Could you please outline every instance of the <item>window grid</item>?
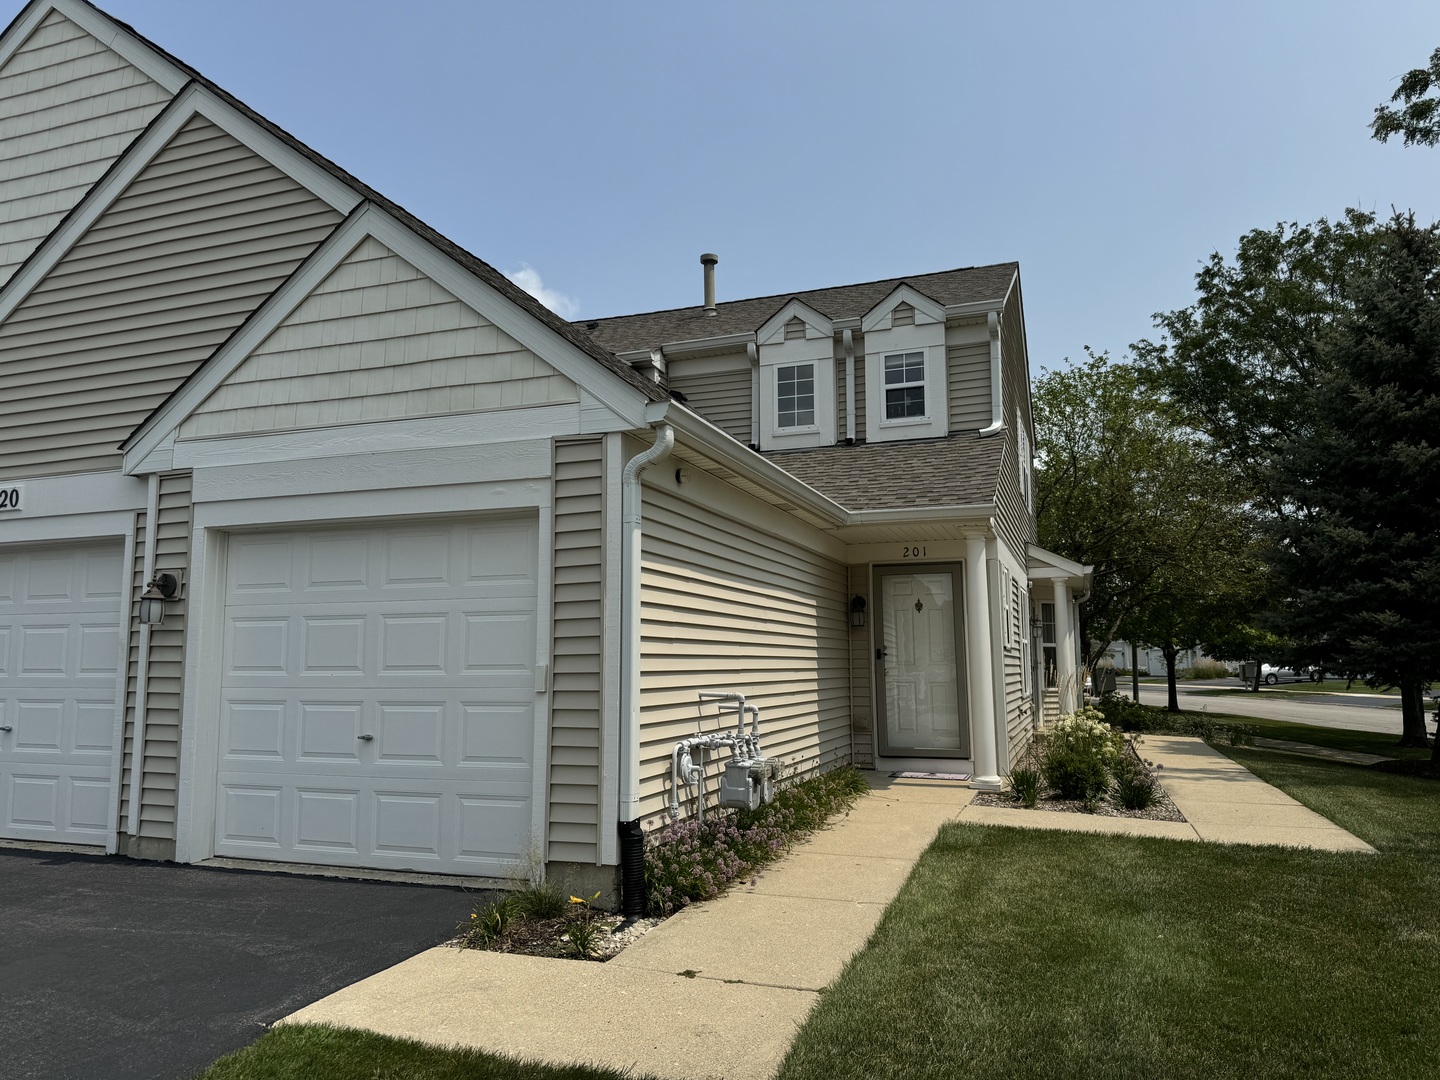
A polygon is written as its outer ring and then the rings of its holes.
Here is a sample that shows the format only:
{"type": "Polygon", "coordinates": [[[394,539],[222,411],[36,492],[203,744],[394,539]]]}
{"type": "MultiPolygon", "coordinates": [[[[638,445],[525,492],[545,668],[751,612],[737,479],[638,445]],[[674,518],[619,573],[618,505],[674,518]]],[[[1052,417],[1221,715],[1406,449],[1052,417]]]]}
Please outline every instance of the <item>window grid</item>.
{"type": "Polygon", "coordinates": [[[922,417],[926,416],[925,397],[925,355],[923,351],[886,355],[884,361],[885,402],[886,420],[922,417]]]}
{"type": "Polygon", "coordinates": [[[777,369],[777,427],[782,429],[813,426],[815,422],[815,384],[813,363],[782,366],[777,369]]]}

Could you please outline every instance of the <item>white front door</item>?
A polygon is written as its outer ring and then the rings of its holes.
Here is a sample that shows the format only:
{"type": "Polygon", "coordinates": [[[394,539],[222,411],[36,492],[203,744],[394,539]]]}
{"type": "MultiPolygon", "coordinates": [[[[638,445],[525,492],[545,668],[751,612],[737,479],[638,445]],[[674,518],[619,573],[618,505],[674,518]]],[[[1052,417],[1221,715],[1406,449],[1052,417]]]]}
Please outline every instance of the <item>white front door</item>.
{"type": "Polygon", "coordinates": [[[117,543],[0,548],[0,837],[95,845],[106,843],[114,746],[121,618],[122,547],[117,543]]]}
{"type": "Polygon", "coordinates": [[[215,851],[217,855],[420,871],[500,875],[522,863],[532,844],[537,638],[537,524],[534,517],[232,535],[228,543],[224,657],[221,693],[215,851]]]}
{"type": "Polygon", "coordinates": [[[959,648],[963,615],[960,595],[961,567],[949,565],[924,568],[882,568],[876,570],[876,589],[880,598],[876,656],[881,716],[879,749],[886,756],[966,757],[969,753],[963,693],[963,656],[959,648]]]}

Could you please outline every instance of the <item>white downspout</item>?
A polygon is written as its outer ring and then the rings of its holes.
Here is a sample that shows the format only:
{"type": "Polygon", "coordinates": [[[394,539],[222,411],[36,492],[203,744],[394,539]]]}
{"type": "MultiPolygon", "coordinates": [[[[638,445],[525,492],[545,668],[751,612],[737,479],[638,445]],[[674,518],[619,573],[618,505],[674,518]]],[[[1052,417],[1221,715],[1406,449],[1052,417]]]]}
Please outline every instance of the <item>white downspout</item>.
{"type": "Polygon", "coordinates": [[[982,438],[993,435],[1004,429],[1001,349],[998,314],[992,310],[987,316],[990,358],[991,407],[991,424],[978,433],[982,438]]]}
{"type": "Polygon", "coordinates": [[[668,457],[674,445],[674,431],[667,423],[659,428],[653,445],[626,463],[622,473],[622,616],[621,621],[619,821],[623,824],[637,821],[640,816],[640,743],[641,573],[642,503],[640,485],[641,475],[649,466],[668,457]]]}
{"type": "Polygon", "coordinates": [[[853,446],[855,440],[856,408],[856,393],[854,373],[854,353],[853,330],[846,328],[842,334],[845,357],[846,405],[846,443],[853,446]]]}
{"type": "MultiPolygon", "coordinates": [[[[134,726],[132,738],[132,759],[127,820],[127,833],[133,845],[139,829],[144,767],[144,744],[147,706],[149,650],[152,630],[151,625],[142,623],[139,631],[134,726]]],[[[160,479],[158,473],[151,473],[148,478],[142,582],[147,583],[154,579],[157,559],[157,526],[160,479]]]]}

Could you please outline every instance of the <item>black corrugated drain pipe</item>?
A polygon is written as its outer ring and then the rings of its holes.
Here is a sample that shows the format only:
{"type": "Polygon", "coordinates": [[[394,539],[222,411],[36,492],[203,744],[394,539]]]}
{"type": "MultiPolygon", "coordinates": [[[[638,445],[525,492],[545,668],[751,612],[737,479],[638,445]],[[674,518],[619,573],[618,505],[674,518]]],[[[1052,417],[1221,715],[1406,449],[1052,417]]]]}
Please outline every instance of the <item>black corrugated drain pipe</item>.
{"type": "Polygon", "coordinates": [[[646,912],[646,896],[644,854],[644,833],[639,819],[618,824],[620,852],[621,886],[621,914],[629,918],[643,917],[646,912]]]}

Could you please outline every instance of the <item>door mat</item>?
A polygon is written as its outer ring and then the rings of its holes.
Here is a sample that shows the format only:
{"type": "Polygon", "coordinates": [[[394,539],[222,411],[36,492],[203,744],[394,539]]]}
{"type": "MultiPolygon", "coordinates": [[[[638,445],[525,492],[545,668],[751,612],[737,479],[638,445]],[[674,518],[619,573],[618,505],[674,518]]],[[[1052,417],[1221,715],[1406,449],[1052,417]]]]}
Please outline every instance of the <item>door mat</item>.
{"type": "Polygon", "coordinates": [[[890,778],[900,778],[955,781],[968,781],[972,775],[968,773],[948,773],[913,771],[896,771],[889,774],[890,778]]]}

